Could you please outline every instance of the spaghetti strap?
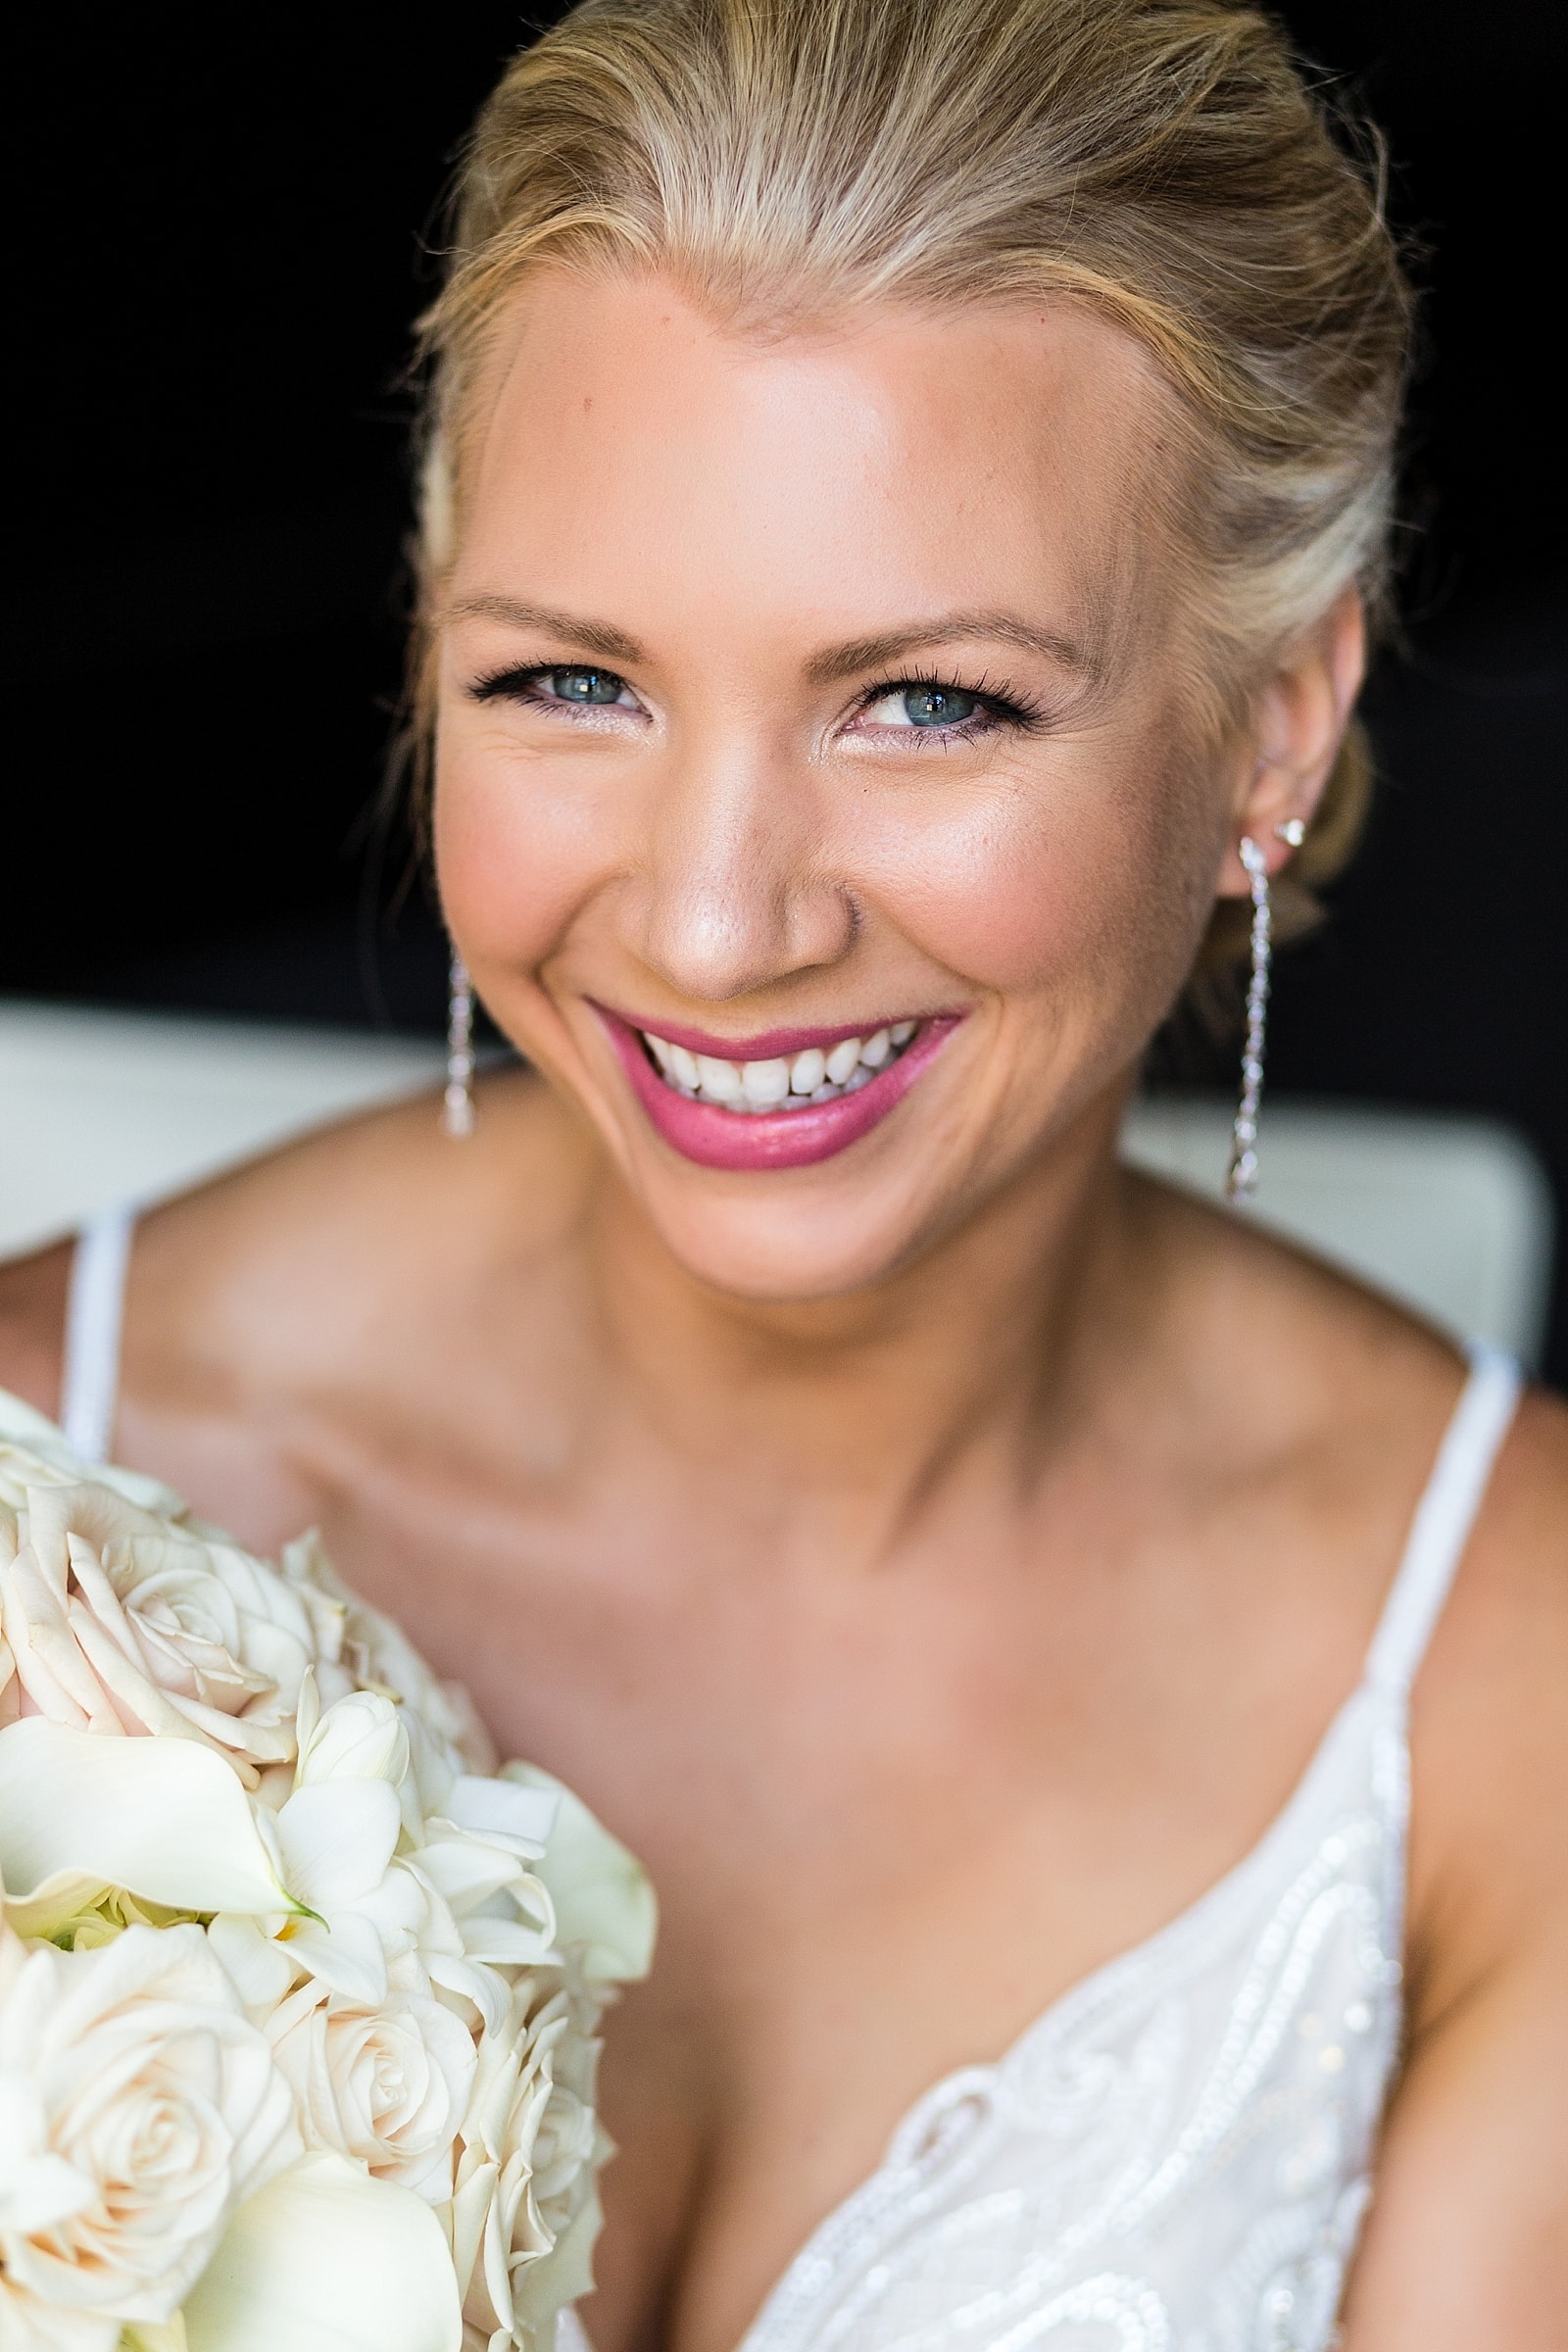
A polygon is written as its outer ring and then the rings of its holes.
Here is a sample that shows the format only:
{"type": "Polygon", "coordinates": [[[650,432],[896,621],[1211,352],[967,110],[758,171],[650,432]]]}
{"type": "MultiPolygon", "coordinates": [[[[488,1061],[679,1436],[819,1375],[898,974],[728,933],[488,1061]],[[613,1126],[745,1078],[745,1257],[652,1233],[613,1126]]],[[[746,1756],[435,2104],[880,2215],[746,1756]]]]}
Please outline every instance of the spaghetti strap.
{"type": "Polygon", "coordinates": [[[130,1245],[137,1212],[128,1202],[100,1213],[78,1235],[70,1278],[62,1380],[61,1423],[70,1446],[84,1461],[96,1464],[107,1460],[112,1440],[119,1384],[122,1319],[130,1245]]]}
{"type": "Polygon", "coordinates": [[[1366,1680],[1382,1688],[1407,1693],[1422,1661],[1482,1503],[1496,1456],[1511,1425],[1522,1386],[1518,1365],[1507,1354],[1480,1345],[1471,1350],[1472,1370],[1446,1429],[1434,1467],[1415,1513],[1407,1543],[1367,1657],[1366,1680]]]}

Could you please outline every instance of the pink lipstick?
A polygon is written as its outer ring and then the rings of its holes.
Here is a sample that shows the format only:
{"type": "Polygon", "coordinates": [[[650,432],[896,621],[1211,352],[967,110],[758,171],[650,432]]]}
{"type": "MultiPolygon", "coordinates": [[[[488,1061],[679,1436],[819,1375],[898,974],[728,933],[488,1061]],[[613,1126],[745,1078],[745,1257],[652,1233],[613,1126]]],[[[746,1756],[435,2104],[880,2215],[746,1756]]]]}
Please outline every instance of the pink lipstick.
{"type": "MultiPolygon", "coordinates": [[[[909,1021],[907,1042],[874,1070],[858,1064],[842,1093],[829,1083],[817,1090],[833,1100],[795,1096],[796,1107],[737,1108],[699,1098],[654,1066],[644,1036],[720,1065],[783,1063],[806,1054],[825,1057],[851,1041],[880,1034],[860,1027],[779,1029],[744,1039],[724,1039],[676,1024],[638,1024],[597,1003],[593,1007],[604,1024],[642,1107],[662,1139],[683,1156],[701,1165],[738,1172],[760,1172],[811,1165],[837,1154],[880,1124],[923,1073],[965,1015],[948,1012],[909,1021]]],[[[880,1025],[895,1036],[905,1023],[880,1025]]]]}

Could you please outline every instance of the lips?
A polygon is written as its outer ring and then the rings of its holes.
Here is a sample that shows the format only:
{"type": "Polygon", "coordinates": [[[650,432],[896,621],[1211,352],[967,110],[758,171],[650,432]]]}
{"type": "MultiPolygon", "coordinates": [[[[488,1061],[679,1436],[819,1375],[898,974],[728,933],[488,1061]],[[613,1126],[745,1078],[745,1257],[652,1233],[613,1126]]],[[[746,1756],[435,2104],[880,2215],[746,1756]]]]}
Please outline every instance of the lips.
{"type": "Polygon", "coordinates": [[[879,1125],[920,1077],[964,1016],[956,1012],[883,1026],[774,1030],[742,1040],[724,1039],[670,1023],[641,1026],[602,1005],[594,1004],[641,1104],[663,1141],[698,1165],[738,1172],[763,1172],[812,1165],[835,1155],[879,1125]],[[804,1071],[808,1082],[829,1059],[836,1071],[855,1059],[855,1067],[841,1088],[826,1078],[808,1095],[789,1095],[783,1090],[804,1071]],[[681,1082],[681,1067],[701,1084],[722,1083],[736,1104],[704,1099],[681,1082]],[[850,1040],[862,1040],[861,1053],[876,1058],[880,1067],[847,1054],[850,1040]],[[655,1051],[670,1074],[662,1076],[651,1057],[655,1051]],[[772,1108],[769,1095],[799,1104],[772,1108]],[[903,1031],[908,1041],[895,1048],[889,1039],[903,1031]],[[688,1057],[698,1057],[702,1075],[691,1071],[688,1057]]]}

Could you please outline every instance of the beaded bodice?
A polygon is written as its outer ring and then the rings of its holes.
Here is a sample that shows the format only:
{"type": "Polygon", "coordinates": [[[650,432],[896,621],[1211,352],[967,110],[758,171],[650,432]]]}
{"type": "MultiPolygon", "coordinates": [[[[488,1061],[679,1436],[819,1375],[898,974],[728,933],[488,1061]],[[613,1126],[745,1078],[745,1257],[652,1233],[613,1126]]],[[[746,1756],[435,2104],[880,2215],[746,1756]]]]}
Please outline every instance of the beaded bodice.
{"type": "Polygon", "coordinates": [[[1369,1688],[1340,1717],[1292,1804],[1250,1858],[1166,1930],[1096,1974],[1048,2011],[998,2064],[960,2071],[924,2097],[898,2132],[882,2168],[825,2226],[784,2278],[745,2342],[751,2352],[949,2352],[953,2346],[1088,2352],[1291,2352],[1326,2343],[1362,2207],[1371,2149],[1396,2039],[1405,1756],[1395,1705],[1369,1688]]]}
{"type": "MultiPolygon", "coordinates": [[[[964,2068],[926,2093],[899,2128],[880,2169],[820,2226],[772,2291],[737,2352],[1326,2352],[1370,2187],[1370,2165],[1398,2044],[1408,1785],[1407,1695],[1514,1406],[1518,1379],[1504,1359],[1479,1355],[1422,1501],[1360,1684],[1335,1719],[1296,1792],[1252,1853],[1169,1926],[1083,1981],[1044,2014],[998,2063],[964,2068]]],[[[591,2352],[578,2319],[564,2316],[558,2352],[591,2352]]]]}

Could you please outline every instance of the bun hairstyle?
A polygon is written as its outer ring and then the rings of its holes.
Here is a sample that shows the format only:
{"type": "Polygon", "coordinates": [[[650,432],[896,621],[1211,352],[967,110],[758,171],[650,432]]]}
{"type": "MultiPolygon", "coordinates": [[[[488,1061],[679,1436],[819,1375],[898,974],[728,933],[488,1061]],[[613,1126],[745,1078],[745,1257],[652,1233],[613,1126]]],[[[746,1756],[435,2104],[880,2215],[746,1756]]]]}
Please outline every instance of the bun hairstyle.
{"type": "MultiPolygon", "coordinates": [[[[512,64],[478,119],[459,174],[447,283],[420,326],[428,370],[413,698],[416,734],[429,743],[436,614],[465,521],[471,455],[485,416],[485,376],[506,307],[526,272],[543,262],[599,273],[659,269],[735,334],[768,338],[883,301],[940,308],[1049,297],[1086,303],[1122,325],[1152,352],[1169,387],[1182,457],[1168,500],[1202,639],[1210,723],[1236,717],[1276,651],[1355,582],[1374,625],[1386,617],[1395,453],[1412,306],[1384,215],[1377,147],[1338,125],[1268,17],[1226,0],[585,0],[512,64]]],[[[1355,840],[1370,781],[1365,740],[1352,727],[1303,846],[1275,897],[1281,933],[1311,920],[1311,886],[1335,871],[1355,840]]],[[[1245,905],[1218,906],[1199,958],[1199,978],[1228,962],[1246,936],[1245,905]]]]}

